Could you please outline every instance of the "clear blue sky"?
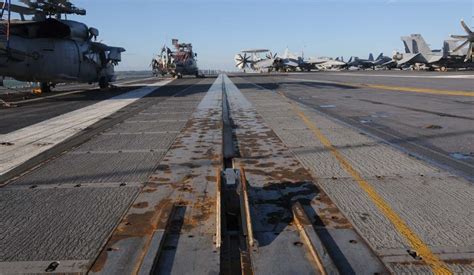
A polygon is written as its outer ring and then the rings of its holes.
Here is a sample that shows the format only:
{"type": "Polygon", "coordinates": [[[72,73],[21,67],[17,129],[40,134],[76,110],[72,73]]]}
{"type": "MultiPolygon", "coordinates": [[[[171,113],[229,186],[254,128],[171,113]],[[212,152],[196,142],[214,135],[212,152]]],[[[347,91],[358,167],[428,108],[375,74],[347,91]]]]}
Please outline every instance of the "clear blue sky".
{"type": "Polygon", "coordinates": [[[198,55],[199,68],[234,69],[233,56],[243,48],[267,48],[282,54],[287,45],[292,52],[305,51],[305,56],[353,56],[367,57],[369,52],[376,54],[383,52],[390,55],[394,49],[404,50],[399,36],[415,33],[421,33],[432,47],[437,49],[442,47],[442,41],[452,34],[464,34],[459,22],[463,17],[470,26],[473,26],[474,0],[276,0],[246,0],[242,1],[228,0],[170,0],[166,1],[152,0],[75,0],[76,5],[87,9],[87,16],[81,18],[75,17],[100,30],[100,39],[109,44],[126,48],[119,70],[137,70],[148,69],[152,57],[164,43],[170,44],[171,38],[178,38],[183,42],[191,42],[198,55]]]}

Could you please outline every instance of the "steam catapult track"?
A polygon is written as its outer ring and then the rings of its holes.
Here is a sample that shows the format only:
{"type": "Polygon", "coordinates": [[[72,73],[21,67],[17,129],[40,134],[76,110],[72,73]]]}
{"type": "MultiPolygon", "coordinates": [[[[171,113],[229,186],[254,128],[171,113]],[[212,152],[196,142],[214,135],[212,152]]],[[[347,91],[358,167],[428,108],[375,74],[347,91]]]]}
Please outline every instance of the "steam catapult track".
{"type": "Polygon", "coordinates": [[[0,133],[0,167],[1,171],[0,208],[0,273],[181,274],[380,274],[400,273],[472,274],[474,270],[472,202],[474,194],[468,168],[470,163],[461,161],[448,169],[419,157],[431,153],[414,143],[410,154],[401,142],[396,146],[365,129],[346,123],[343,117],[334,117],[325,111],[330,104],[310,105],[307,90],[336,93],[380,93],[386,96],[410,97],[428,93],[427,98],[466,100],[473,91],[456,91],[460,94],[439,94],[443,90],[402,88],[391,90],[379,83],[361,84],[332,82],[330,74],[323,75],[324,80],[303,76],[221,75],[216,78],[136,81],[119,85],[123,89],[120,94],[104,98],[91,97],[87,103],[83,102],[85,94],[69,94],[36,102],[16,103],[17,107],[0,109],[1,114],[10,119],[10,126],[0,133]],[[40,121],[20,121],[20,115],[56,103],[58,114],[45,115],[40,121]]]}

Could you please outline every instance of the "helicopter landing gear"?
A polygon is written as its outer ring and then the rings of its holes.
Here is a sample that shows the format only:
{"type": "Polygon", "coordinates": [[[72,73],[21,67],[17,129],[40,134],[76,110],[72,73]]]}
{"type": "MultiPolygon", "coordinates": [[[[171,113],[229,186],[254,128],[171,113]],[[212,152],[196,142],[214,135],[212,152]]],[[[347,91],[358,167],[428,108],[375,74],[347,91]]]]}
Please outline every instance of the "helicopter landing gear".
{"type": "Polygon", "coordinates": [[[109,83],[106,77],[101,77],[99,80],[99,85],[100,89],[105,89],[109,87],[109,83]]]}
{"type": "Polygon", "coordinates": [[[50,93],[51,91],[51,87],[54,86],[47,82],[41,82],[40,84],[40,88],[42,93],[50,93]]]}

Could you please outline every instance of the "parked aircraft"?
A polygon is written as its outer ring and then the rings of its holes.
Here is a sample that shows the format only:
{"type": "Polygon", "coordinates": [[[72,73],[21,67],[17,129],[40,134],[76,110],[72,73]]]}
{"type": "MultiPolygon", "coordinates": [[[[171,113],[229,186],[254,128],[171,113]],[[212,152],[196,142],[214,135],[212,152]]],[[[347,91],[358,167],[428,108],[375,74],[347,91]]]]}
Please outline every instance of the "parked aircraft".
{"type": "Polygon", "coordinates": [[[368,59],[361,59],[357,57],[351,57],[349,61],[347,62],[346,67],[348,68],[352,67],[356,67],[360,69],[374,69],[377,67],[381,67],[388,66],[392,63],[392,58],[385,56],[381,52],[380,54],[375,60],[373,56],[370,52],[368,59]]]}
{"type": "Polygon", "coordinates": [[[77,8],[67,0],[24,0],[26,6],[12,5],[5,3],[0,3],[1,10],[0,33],[0,75],[10,77],[20,81],[33,82],[41,82],[41,90],[48,93],[57,83],[66,82],[80,82],[89,83],[98,82],[101,88],[108,87],[109,83],[115,80],[114,68],[121,60],[121,54],[125,49],[118,47],[111,47],[95,41],[100,32],[96,29],[88,27],[80,22],[62,19],[62,17],[69,14],[78,15],[86,15],[86,10],[77,8]],[[20,20],[14,20],[8,15],[12,13],[19,14],[20,20]],[[31,16],[31,19],[26,20],[24,16],[31,16]],[[3,18],[7,15],[7,20],[3,18]]]}
{"type": "Polygon", "coordinates": [[[248,49],[246,50],[242,50],[241,53],[235,55],[234,60],[237,67],[245,72],[248,68],[249,69],[260,72],[269,71],[275,70],[276,65],[279,60],[277,60],[277,54],[273,54],[267,49],[248,49]],[[260,55],[264,53],[268,53],[263,57],[260,55]]]}
{"type": "Polygon", "coordinates": [[[421,67],[429,69],[434,69],[439,68],[442,72],[450,68],[473,68],[474,64],[472,59],[473,53],[474,34],[462,20],[461,24],[468,35],[453,35],[452,37],[456,39],[461,39],[466,40],[461,44],[457,46],[457,40],[445,40],[443,44],[443,49],[439,50],[431,50],[428,45],[420,34],[414,34],[402,37],[405,49],[405,53],[396,52],[393,57],[396,62],[398,67],[406,67],[410,66],[421,67]],[[469,45],[467,50],[463,48],[468,45],[469,45]]]}
{"type": "Polygon", "coordinates": [[[175,49],[174,51],[164,45],[161,52],[157,57],[153,59],[151,63],[154,75],[164,75],[168,74],[174,77],[182,78],[183,75],[193,75],[199,77],[199,72],[196,59],[197,54],[193,52],[192,44],[188,43],[179,43],[178,39],[173,39],[172,43],[175,49]]]}
{"type": "Polygon", "coordinates": [[[372,68],[373,66],[374,58],[372,53],[370,53],[368,59],[362,59],[358,57],[352,56],[350,58],[346,65],[347,68],[354,67],[361,68],[359,69],[372,68]]]}
{"type": "Polygon", "coordinates": [[[305,62],[312,64],[316,69],[320,70],[324,70],[336,68],[342,68],[346,66],[346,64],[341,56],[341,58],[339,58],[339,57],[335,59],[327,57],[318,57],[316,58],[310,58],[305,62]]]}
{"type": "Polygon", "coordinates": [[[468,45],[468,49],[465,53],[466,56],[464,61],[466,62],[470,60],[471,61],[472,61],[474,54],[474,33],[467,25],[464,21],[465,20],[461,20],[461,25],[467,34],[468,35],[451,35],[451,37],[456,39],[459,40],[463,40],[465,41],[453,50],[454,53],[457,52],[467,45],[468,45]]]}

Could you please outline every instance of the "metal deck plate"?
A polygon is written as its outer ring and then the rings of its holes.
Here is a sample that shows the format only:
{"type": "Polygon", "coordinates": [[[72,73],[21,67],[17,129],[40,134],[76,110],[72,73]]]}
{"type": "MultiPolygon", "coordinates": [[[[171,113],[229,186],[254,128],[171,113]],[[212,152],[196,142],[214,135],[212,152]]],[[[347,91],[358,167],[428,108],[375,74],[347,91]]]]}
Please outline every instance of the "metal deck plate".
{"type": "MultiPolygon", "coordinates": [[[[85,261],[89,263],[94,260],[99,249],[124,212],[135,197],[140,188],[136,187],[94,188],[77,188],[54,189],[0,190],[0,210],[0,248],[0,256],[0,269],[3,264],[10,262],[10,268],[15,262],[34,261],[85,261]]],[[[47,265],[36,271],[34,272],[43,272],[47,265]]],[[[16,263],[17,267],[21,269],[22,263],[16,263]]],[[[81,268],[83,272],[88,269],[81,268]]]]}
{"type": "MultiPolygon", "coordinates": [[[[374,187],[376,191],[426,244],[442,259],[454,259],[452,254],[443,255],[443,248],[454,247],[459,248],[457,267],[451,270],[468,270],[471,262],[462,260],[473,258],[468,254],[473,248],[465,247],[465,243],[474,243],[474,238],[470,232],[474,232],[472,205],[474,191],[466,180],[445,172],[395,149],[384,143],[361,134],[356,130],[302,105],[298,105],[307,118],[315,123],[320,130],[357,172],[374,187]]],[[[379,255],[389,257],[391,249],[406,250],[410,248],[405,238],[400,235],[389,221],[374,204],[368,196],[341,166],[341,165],[312,133],[308,127],[299,124],[301,120],[291,107],[287,99],[272,91],[253,88],[246,88],[241,91],[255,105],[257,110],[276,133],[291,149],[304,166],[319,178],[319,183],[364,238],[379,255]],[[275,117],[275,111],[278,107],[286,111],[275,117]]],[[[424,268],[422,264],[418,266],[403,267],[412,272],[420,271],[424,268]]],[[[393,273],[403,270],[391,263],[393,273]]],[[[388,262],[395,258],[386,258],[388,262]]]]}

